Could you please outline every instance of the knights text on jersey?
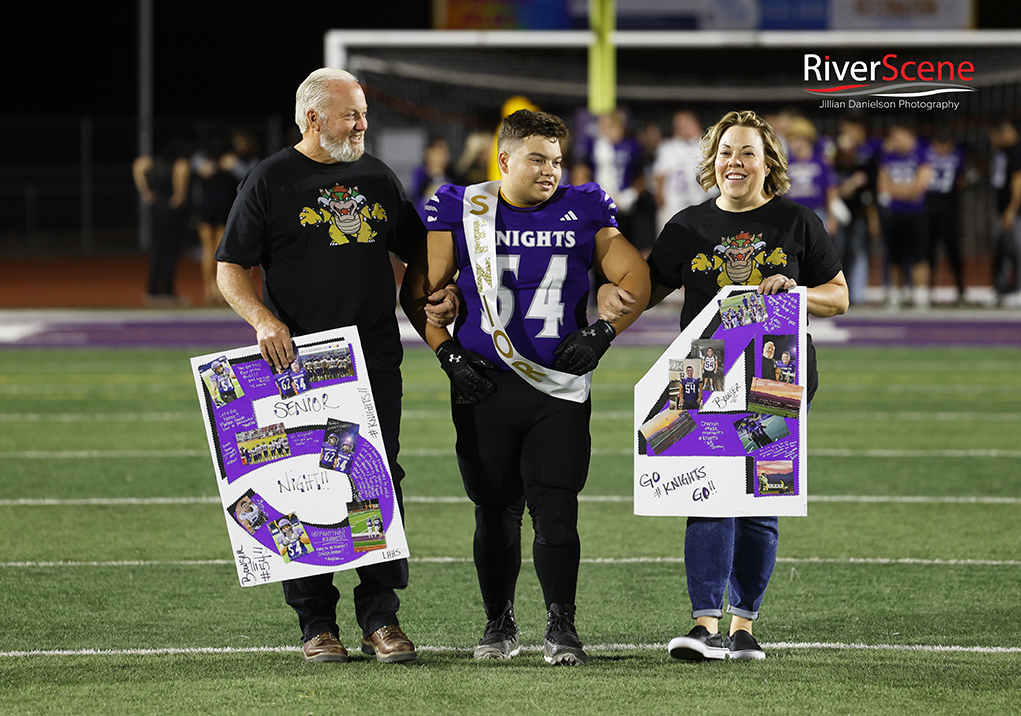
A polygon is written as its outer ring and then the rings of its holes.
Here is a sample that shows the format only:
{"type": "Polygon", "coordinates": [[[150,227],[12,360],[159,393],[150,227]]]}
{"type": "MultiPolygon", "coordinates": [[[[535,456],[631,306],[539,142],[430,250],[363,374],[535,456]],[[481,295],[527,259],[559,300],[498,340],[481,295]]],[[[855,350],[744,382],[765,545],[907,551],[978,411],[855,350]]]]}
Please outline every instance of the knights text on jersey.
{"type": "MultiPolygon", "coordinates": [[[[579,186],[561,186],[548,201],[534,207],[517,207],[499,199],[495,228],[497,264],[493,281],[499,287],[495,309],[514,346],[521,355],[543,366],[552,367],[554,360],[553,352],[565,336],[587,324],[586,309],[589,291],[589,272],[594,260],[595,235],[604,227],[616,227],[616,205],[598,185],[592,183],[579,186]]],[[[459,274],[457,281],[466,309],[455,326],[455,336],[461,345],[486,357],[499,366],[504,365],[489,334],[492,329],[484,314],[485,308],[476,284],[464,223],[466,188],[449,184],[439,189],[426,206],[428,231],[452,231],[459,274]]]]}

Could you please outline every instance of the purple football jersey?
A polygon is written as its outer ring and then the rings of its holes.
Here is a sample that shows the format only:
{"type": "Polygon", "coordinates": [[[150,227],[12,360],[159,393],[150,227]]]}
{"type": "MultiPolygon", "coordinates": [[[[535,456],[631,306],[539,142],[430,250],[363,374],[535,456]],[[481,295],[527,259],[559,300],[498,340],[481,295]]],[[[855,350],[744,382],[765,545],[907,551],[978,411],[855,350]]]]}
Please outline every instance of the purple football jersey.
{"type": "Polygon", "coordinates": [[[939,153],[933,147],[928,147],[925,154],[925,161],[933,168],[933,173],[929,188],[930,192],[940,194],[949,194],[954,193],[956,180],[962,169],[964,162],[964,153],[962,147],[956,147],[950,152],[946,154],[939,153]]]}
{"type": "MultiPolygon", "coordinates": [[[[586,311],[589,289],[589,271],[593,264],[596,233],[604,227],[616,227],[616,205],[596,183],[579,186],[560,186],[549,200],[535,207],[516,207],[501,199],[496,210],[496,275],[492,278],[499,290],[495,307],[490,300],[489,310],[497,312],[516,349],[523,357],[550,368],[554,362],[553,352],[565,336],[588,324],[586,311]]],[[[427,205],[427,226],[430,231],[451,231],[454,237],[455,253],[459,275],[457,280],[467,311],[455,324],[455,337],[462,346],[486,357],[502,368],[505,364],[493,344],[490,325],[472,270],[473,262],[465,239],[466,231],[463,220],[466,188],[449,184],[440,188],[427,205]]]]}
{"type": "Polygon", "coordinates": [[[836,185],[836,176],[832,167],[822,158],[818,156],[814,156],[806,160],[791,158],[788,164],[788,174],[791,184],[786,196],[791,199],[817,212],[827,210],[827,192],[830,187],[836,185]]]}
{"type": "MultiPolygon", "coordinates": [[[[880,154],[880,167],[886,169],[889,174],[891,181],[895,184],[910,184],[915,178],[921,167],[925,163],[924,150],[920,143],[913,149],[905,154],[884,150],[880,154]]],[[[890,199],[889,208],[894,213],[908,213],[924,210],[925,196],[923,192],[918,199],[912,201],[897,199],[890,199]]]]}

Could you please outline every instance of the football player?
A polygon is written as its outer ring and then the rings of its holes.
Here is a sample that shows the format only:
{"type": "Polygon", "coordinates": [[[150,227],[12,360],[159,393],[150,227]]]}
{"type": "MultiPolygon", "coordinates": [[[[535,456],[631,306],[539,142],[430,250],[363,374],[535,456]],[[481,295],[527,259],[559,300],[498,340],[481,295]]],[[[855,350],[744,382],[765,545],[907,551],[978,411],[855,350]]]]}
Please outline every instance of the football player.
{"type": "Polygon", "coordinates": [[[534,525],[533,560],[548,612],[543,655],[548,664],[581,664],[587,659],[574,624],[580,545],[577,529],[577,496],[586,481],[591,448],[589,376],[617,333],[637,319],[649,296],[648,270],[640,254],[617,229],[615,201],[596,184],[560,186],[566,128],[560,117],[521,109],[503,119],[497,138],[500,180],[466,187],[444,184],[428,202],[428,254],[411,263],[402,286],[402,303],[414,326],[434,350],[452,385],[452,416],[457,434],[456,453],[466,491],[476,506],[474,553],[487,625],[474,657],[507,659],[520,651],[512,604],[521,563],[520,529],[524,506],[528,506],[534,525]],[[616,285],[635,288],[636,311],[613,322],[598,320],[589,325],[586,315],[591,268],[616,285]],[[465,304],[453,335],[428,323],[422,309],[434,286],[444,286],[456,276],[465,304]]]}

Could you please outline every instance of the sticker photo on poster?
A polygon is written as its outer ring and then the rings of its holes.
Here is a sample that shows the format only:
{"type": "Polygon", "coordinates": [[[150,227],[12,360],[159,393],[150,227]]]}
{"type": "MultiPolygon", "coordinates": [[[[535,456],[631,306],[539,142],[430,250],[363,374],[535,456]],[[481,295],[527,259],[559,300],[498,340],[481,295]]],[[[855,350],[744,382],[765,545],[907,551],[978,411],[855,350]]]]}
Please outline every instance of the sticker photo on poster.
{"type": "Polygon", "coordinates": [[[719,300],[721,324],[725,329],[736,328],[766,321],[768,317],[765,302],[765,297],[753,291],[730,296],[719,300]]]}
{"type": "Polygon", "coordinates": [[[244,396],[244,392],[239,381],[235,375],[232,366],[225,356],[220,356],[215,359],[198,367],[199,374],[208,392],[215,407],[220,408],[244,396]]]}

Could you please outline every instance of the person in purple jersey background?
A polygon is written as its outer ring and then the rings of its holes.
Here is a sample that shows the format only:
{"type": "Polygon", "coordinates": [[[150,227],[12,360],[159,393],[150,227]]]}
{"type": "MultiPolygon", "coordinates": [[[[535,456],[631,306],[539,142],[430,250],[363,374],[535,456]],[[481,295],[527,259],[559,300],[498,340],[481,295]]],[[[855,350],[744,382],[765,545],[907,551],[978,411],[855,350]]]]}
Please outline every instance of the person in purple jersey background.
{"type": "Polygon", "coordinates": [[[957,291],[957,303],[963,304],[965,300],[965,269],[961,246],[959,224],[959,199],[966,182],[964,174],[965,164],[964,148],[955,144],[949,130],[944,127],[936,131],[925,151],[925,162],[933,168],[926,199],[927,224],[929,233],[928,258],[930,270],[929,287],[934,288],[939,248],[942,243],[954,276],[957,291]]]}
{"type": "Polygon", "coordinates": [[[903,120],[890,129],[880,154],[877,184],[880,219],[886,249],[889,275],[887,303],[890,308],[899,308],[904,290],[910,284],[913,289],[913,300],[916,307],[925,308],[929,302],[928,231],[926,217],[926,195],[931,179],[932,168],[925,160],[924,148],[911,124],[903,120]]]}
{"type": "Polygon", "coordinates": [[[435,351],[452,384],[452,416],[457,434],[456,454],[466,492],[475,505],[474,555],[487,624],[474,654],[476,659],[508,659],[520,651],[514,612],[515,587],[521,564],[521,521],[526,503],[534,526],[533,559],[548,613],[543,656],[548,664],[580,665],[588,659],[575,627],[580,542],[577,529],[577,496],[586,481],[591,449],[588,377],[616,334],[634,321],[649,296],[648,270],[640,254],[616,228],[614,201],[596,184],[560,186],[567,129],[560,117],[521,109],[505,118],[498,133],[500,180],[466,187],[444,186],[427,205],[428,251],[410,262],[402,287],[402,303],[416,329],[435,351]],[[614,285],[636,293],[636,313],[617,320],[588,323],[586,308],[592,267],[614,285]],[[452,339],[446,330],[427,323],[421,310],[434,285],[446,285],[455,275],[464,300],[452,339]]]}
{"type": "Polygon", "coordinates": [[[596,134],[580,143],[579,151],[593,181],[606,191],[617,205],[618,214],[616,218],[621,231],[633,241],[635,237],[633,227],[639,197],[645,188],[643,168],[643,148],[637,140],[628,134],[627,117],[620,109],[598,115],[596,119],[596,134]]]}
{"type": "Polygon", "coordinates": [[[837,178],[832,164],[824,157],[816,146],[817,132],[811,121],[803,117],[793,119],[786,135],[789,150],[788,159],[788,174],[791,184],[787,197],[811,209],[820,217],[831,236],[835,234],[840,225],[835,207],[838,196],[837,178]]]}

